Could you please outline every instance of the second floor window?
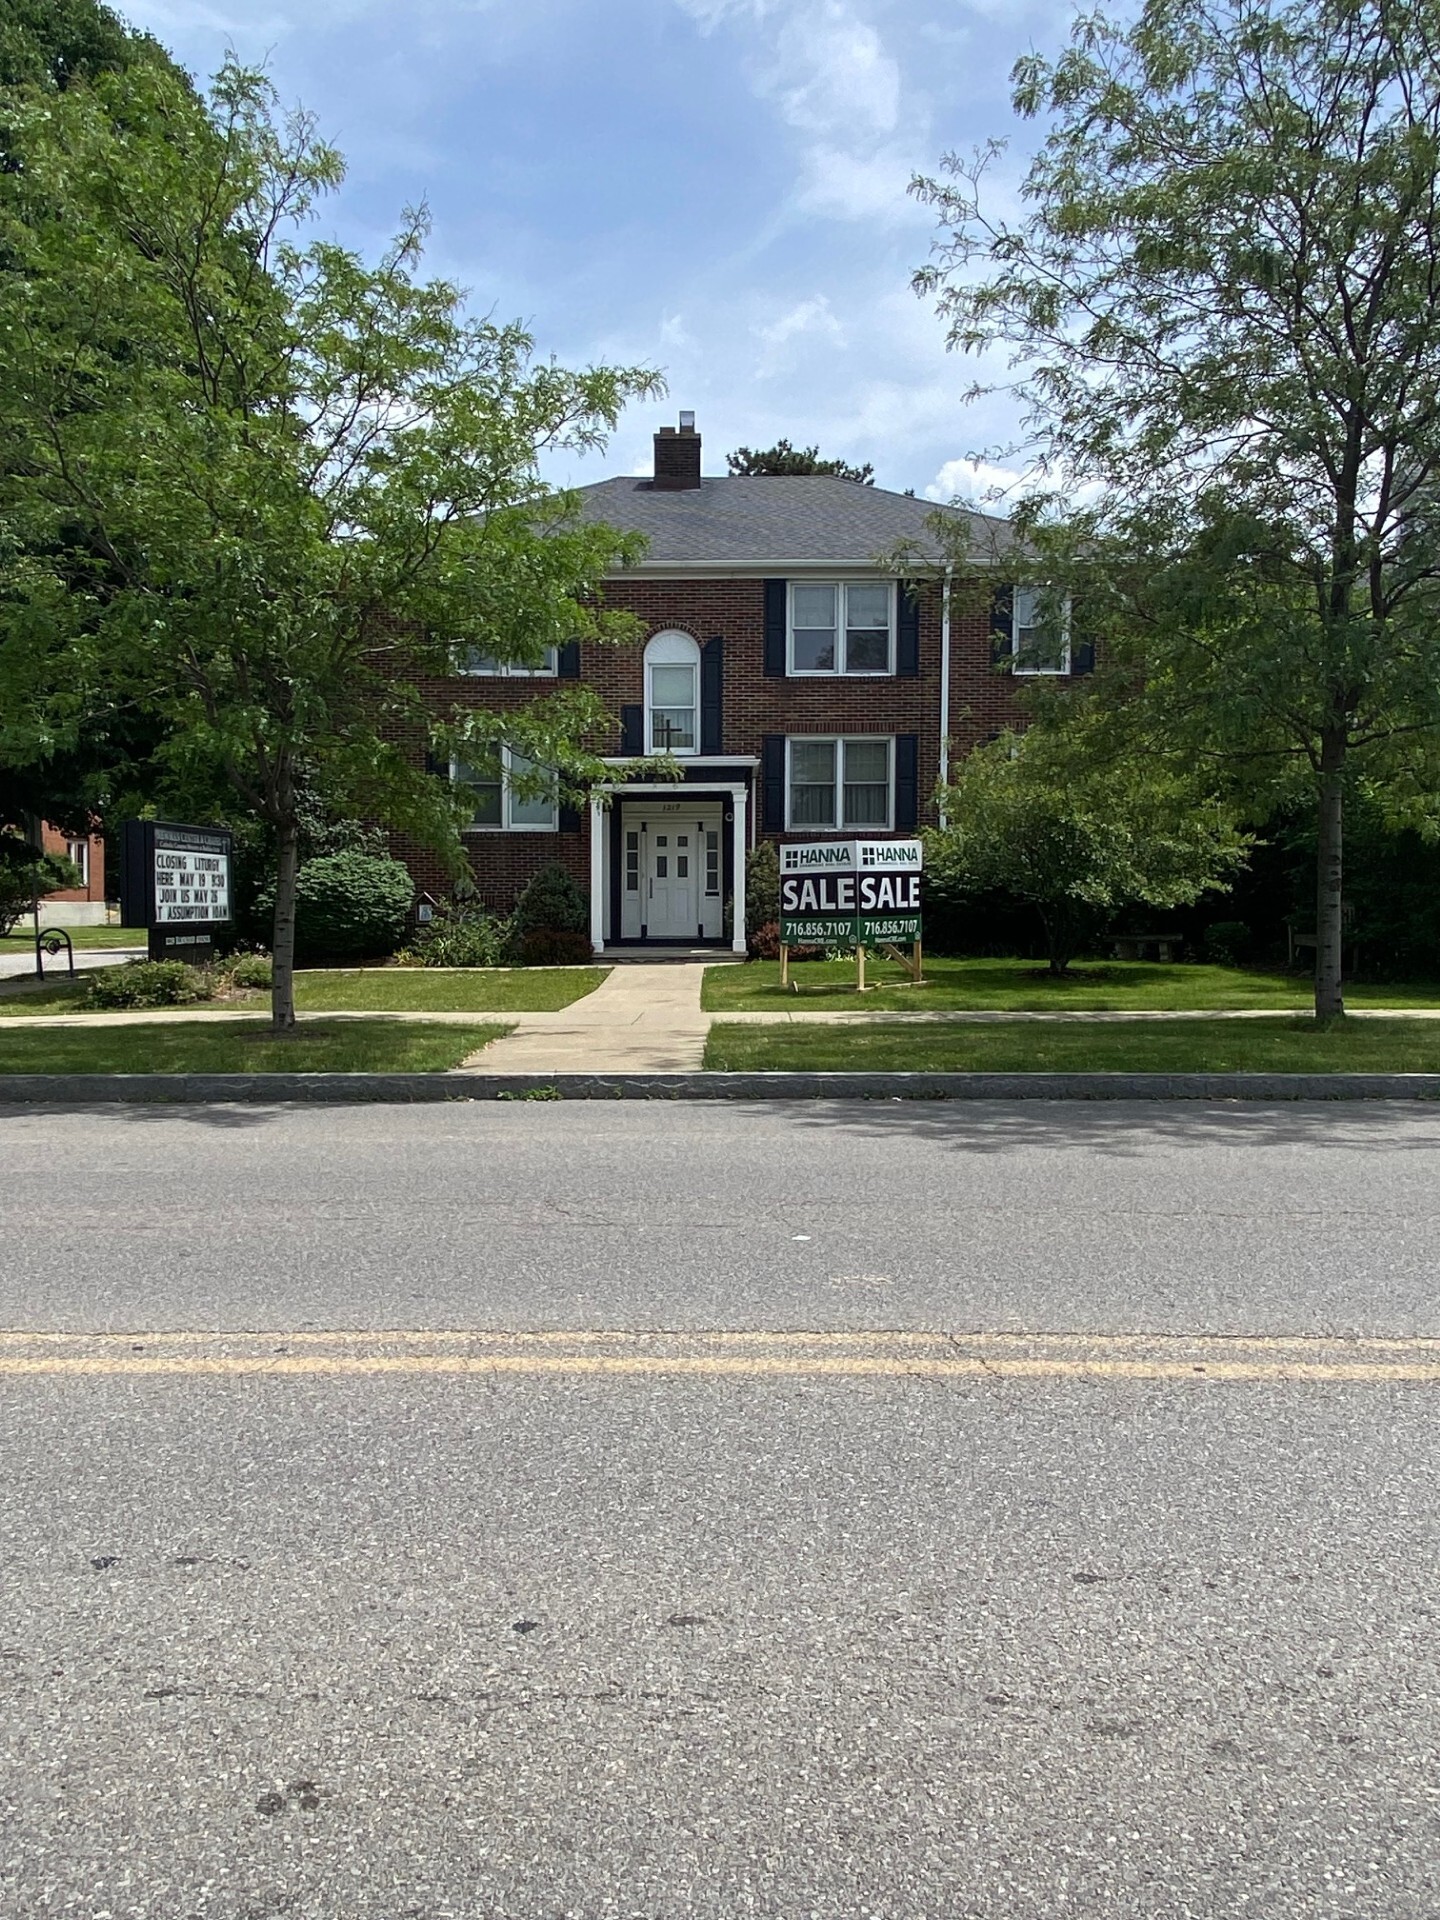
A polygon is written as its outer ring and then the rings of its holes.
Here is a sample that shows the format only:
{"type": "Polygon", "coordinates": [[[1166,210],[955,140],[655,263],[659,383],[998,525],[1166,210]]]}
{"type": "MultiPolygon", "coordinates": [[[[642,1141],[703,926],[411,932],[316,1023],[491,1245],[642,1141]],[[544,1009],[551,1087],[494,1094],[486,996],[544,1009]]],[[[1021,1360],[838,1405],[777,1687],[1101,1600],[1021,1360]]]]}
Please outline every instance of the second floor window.
{"type": "Polygon", "coordinates": [[[1046,590],[1034,587],[1016,586],[1013,591],[1012,622],[1013,673],[1017,675],[1062,675],[1070,672],[1070,655],[1068,609],[1046,590]]]}
{"type": "Polygon", "coordinates": [[[677,630],[654,635],[645,648],[645,752],[693,755],[699,750],[699,646],[692,636],[677,630]]]}
{"type": "Polygon", "coordinates": [[[539,665],[502,662],[480,649],[470,648],[461,649],[457,657],[456,671],[461,675],[480,677],[553,677],[557,674],[558,650],[553,646],[546,649],[539,665]]]}
{"type": "Polygon", "coordinates": [[[789,672],[793,675],[887,675],[893,672],[894,588],[890,581],[853,581],[849,582],[791,582],[790,590],[789,672]]]}

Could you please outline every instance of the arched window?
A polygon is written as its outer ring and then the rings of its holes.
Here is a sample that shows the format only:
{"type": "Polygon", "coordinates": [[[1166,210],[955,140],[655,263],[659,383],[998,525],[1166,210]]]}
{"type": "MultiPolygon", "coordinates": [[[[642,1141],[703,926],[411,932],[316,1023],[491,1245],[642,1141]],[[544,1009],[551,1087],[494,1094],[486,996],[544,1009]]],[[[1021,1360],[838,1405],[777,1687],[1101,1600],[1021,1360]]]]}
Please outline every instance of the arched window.
{"type": "Polygon", "coordinates": [[[647,752],[667,752],[681,757],[698,752],[699,648],[693,636],[673,629],[655,635],[646,646],[644,659],[645,679],[645,748],[647,752]]]}

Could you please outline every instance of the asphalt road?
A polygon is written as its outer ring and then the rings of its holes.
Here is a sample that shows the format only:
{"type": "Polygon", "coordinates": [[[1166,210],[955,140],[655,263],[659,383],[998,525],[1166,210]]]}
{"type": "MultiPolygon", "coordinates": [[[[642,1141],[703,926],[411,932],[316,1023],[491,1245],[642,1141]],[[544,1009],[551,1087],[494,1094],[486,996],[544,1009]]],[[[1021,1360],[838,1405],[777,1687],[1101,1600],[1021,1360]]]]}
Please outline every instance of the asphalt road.
{"type": "Polygon", "coordinates": [[[661,1920],[775,1917],[1431,1920],[1440,1903],[1440,1603],[1437,1564],[1440,1117],[1405,1108],[515,1106],[405,1109],[35,1111],[0,1123],[0,1726],[0,1914],[111,1920],[661,1920]]]}

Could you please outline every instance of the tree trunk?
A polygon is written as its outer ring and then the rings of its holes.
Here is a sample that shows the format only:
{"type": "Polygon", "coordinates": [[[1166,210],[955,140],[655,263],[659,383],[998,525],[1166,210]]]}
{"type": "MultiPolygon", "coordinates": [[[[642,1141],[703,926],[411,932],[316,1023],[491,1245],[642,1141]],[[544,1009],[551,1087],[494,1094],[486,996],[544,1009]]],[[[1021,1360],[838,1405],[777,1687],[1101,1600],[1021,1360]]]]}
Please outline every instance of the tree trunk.
{"type": "Polygon", "coordinates": [[[1046,940],[1048,960],[1048,972],[1053,978],[1067,977],[1069,964],[1074,952],[1072,917],[1062,908],[1038,907],[1046,940]]]}
{"type": "Polygon", "coordinates": [[[299,857],[298,826],[292,818],[279,829],[277,875],[272,946],[272,1029],[277,1033],[293,1033],[296,1023],[293,980],[297,884],[299,857]]]}
{"type": "Polygon", "coordinates": [[[1319,812],[1316,887],[1316,957],[1314,1007],[1317,1020],[1344,1015],[1342,955],[1343,937],[1343,779],[1347,741],[1341,729],[1328,729],[1322,739],[1319,784],[1319,812]]]}

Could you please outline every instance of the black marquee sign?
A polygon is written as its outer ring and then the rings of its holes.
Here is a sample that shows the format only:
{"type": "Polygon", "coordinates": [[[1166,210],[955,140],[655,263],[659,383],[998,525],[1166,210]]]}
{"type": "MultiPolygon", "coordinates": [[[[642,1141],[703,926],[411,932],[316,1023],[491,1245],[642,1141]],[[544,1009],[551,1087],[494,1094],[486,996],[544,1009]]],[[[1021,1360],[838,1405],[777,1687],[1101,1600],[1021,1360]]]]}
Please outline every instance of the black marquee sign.
{"type": "Polygon", "coordinates": [[[121,923],[148,928],[150,959],[178,959],[202,966],[213,958],[215,932],[229,926],[232,917],[231,880],[233,842],[229,830],[153,821],[124,822],[121,850],[121,923]]]}

